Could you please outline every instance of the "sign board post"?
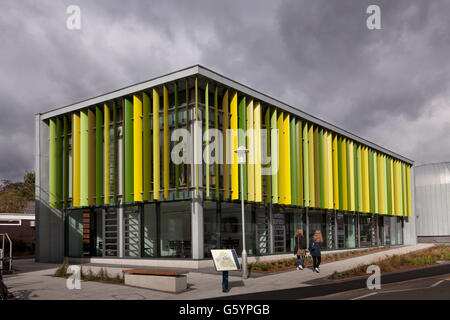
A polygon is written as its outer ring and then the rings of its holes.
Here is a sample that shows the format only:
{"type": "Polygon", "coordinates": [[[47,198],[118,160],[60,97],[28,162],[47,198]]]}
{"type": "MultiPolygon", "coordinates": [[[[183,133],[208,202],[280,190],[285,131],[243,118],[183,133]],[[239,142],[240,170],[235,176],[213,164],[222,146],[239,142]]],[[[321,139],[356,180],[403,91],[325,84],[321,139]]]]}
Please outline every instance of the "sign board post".
{"type": "Polygon", "coordinates": [[[216,271],[222,272],[222,292],[228,292],[229,288],[228,283],[228,279],[229,271],[235,271],[240,270],[240,266],[235,249],[211,249],[211,255],[213,259],[216,271]]]}

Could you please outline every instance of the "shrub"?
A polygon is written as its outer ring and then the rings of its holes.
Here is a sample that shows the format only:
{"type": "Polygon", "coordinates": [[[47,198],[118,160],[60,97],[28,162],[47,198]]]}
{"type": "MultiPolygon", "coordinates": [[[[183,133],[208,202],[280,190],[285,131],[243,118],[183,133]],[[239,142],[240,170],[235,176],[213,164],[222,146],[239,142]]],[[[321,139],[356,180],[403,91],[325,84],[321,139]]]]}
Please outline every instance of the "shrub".
{"type": "Polygon", "coordinates": [[[69,264],[67,259],[64,259],[63,263],[56,269],[54,276],[57,277],[66,277],[68,276],[67,271],[69,264]]]}

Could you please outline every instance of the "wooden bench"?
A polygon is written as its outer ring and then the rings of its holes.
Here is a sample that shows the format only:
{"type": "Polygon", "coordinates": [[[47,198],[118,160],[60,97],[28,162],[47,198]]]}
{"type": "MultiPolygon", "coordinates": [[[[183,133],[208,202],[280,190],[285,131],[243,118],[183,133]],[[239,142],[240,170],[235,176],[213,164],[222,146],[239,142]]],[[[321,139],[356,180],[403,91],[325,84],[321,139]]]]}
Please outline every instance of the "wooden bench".
{"type": "Polygon", "coordinates": [[[181,292],[187,289],[187,276],[185,271],[175,270],[140,269],[132,269],[128,270],[123,270],[124,276],[124,281],[125,285],[140,287],[144,288],[176,293],[181,292]]]}

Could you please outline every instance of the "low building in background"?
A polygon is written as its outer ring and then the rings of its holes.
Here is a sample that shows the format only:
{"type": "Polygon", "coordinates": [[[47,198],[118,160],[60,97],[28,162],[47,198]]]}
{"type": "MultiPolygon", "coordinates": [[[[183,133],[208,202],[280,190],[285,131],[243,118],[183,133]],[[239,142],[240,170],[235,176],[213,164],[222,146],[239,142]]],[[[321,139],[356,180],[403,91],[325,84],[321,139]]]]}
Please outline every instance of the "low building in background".
{"type": "Polygon", "coordinates": [[[424,243],[434,242],[439,243],[450,243],[450,162],[442,163],[421,165],[415,167],[415,192],[417,229],[418,241],[424,243]]]}
{"type": "Polygon", "coordinates": [[[29,202],[27,207],[23,213],[0,213],[0,234],[4,233],[8,233],[10,237],[14,239],[18,239],[24,242],[27,246],[31,247],[34,240],[35,234],[35,209],[34,202],[29,202]]]}

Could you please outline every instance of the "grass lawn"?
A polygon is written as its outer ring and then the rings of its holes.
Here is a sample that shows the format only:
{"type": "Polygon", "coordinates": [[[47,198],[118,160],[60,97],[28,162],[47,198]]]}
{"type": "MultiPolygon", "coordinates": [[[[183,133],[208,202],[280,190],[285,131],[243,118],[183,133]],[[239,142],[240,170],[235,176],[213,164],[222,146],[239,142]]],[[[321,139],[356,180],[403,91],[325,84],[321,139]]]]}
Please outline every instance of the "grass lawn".
{"type": "MultiPolygon", "coordinates": [[[[371,265],[377,265],[380,269],[381,273],[385,273],[415,268],[437,264],[438,261],[450,261],[450,246],[442,245],[434,246],[434,247],[402,255],[394,255],[388,258],[386,258],[370,264],[371,265]]],[[[361,265],[349,270],[342,272],[335,271],[328,279],[335,280],[367,275],[366,271],[369,265],[361,265]]]]}

